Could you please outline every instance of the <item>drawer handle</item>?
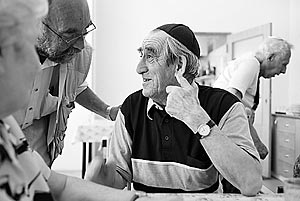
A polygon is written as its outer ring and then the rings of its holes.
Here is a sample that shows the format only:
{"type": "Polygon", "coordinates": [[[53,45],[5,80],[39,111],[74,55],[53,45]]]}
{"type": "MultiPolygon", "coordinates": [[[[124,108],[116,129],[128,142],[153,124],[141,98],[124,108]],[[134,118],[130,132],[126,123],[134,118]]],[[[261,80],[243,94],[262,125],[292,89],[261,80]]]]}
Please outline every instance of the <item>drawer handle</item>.
{"type": "Polygon", "coordinates": [[[277,118],[275,121],[274,119],[274,124],[277,125],[277,121],[278,123],[277,118]]]}
{"type": "Polygon", "coordinates": [[[290,171],[288,170],[283,170],[283,172],[288,173],[290,171]]]}
{"type": "Polygon", "coordinates": [[[287,142],[291,141],[289,139],[285,139],[285,142],[289,143],[287,142]]]}
{"type": "Polygon", "coordinates": [[[283,156],[287,157],[285,158],[289,158],[289,155],[287,154],[283,156]]]}

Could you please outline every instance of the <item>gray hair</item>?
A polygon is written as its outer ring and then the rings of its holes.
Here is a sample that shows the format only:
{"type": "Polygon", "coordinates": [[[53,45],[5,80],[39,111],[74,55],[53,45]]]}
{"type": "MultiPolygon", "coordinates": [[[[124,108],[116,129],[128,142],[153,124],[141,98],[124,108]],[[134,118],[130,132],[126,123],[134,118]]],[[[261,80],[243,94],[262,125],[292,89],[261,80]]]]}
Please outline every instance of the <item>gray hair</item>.
{"type": "MultiPolygon", "coordinates": [[[[168,35],[162,49],[161,54],[166,61],[167,65],[179,64],[180,66],[180,56],[184,56],[187,60],[185,72],[183,76],[191,83],[198,75],[199,73],[200,62],[196,55],[189,50],[182,44],[179,41],[168,35]]],[[[160,30],[153,30],[156,31],[162,31],[160,30]]]]}
{"type": "Polygon", "coordinates": [[[282,57],[289,53],[293,47],[293,45],[283,39],[278,37],[271,36],[264,40],[264,41],[259,47],[257,52],[263,55],[263,56],[266,60],[270,55],[274,54],[279,55],[282,57]]]}
{"type": "Polygon", "coordinates": [[[7,44],[14,37],[19,33],[31,36],[35,36],[39,34],[40,28],[40,24],[39,20],[47,14],[48,10],[48,4],[47,0],[0,0],[0,46],[7,44]]]}

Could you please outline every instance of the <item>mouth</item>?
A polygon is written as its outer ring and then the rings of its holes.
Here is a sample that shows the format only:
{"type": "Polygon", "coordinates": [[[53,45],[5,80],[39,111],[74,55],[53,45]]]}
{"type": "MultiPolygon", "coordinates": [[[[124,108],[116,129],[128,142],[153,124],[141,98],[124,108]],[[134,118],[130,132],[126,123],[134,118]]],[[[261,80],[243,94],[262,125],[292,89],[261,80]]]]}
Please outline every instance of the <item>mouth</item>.
{"type": "Polygon", "coordinates": [[[143,78],[143,82],[147,82],[152,80],[151,79],[143,78]]]}
{"type": "Polygon", "coordinates": [[[54,58],[53,56],[53,61],[59,63],[66,63],[70,61],[74,58],[75,54],[76,54],[81,51],[76,50],[78,49],[72,48],[70,48],[64,51],[59,54],[57,54],[54,58]]]}

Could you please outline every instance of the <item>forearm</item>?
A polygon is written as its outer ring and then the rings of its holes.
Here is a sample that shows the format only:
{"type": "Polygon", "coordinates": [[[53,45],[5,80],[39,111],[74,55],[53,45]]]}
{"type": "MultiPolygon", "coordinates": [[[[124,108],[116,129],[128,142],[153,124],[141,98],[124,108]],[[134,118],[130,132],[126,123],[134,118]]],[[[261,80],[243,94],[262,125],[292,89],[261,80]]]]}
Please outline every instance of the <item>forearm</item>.
{"type": "Polygon", "coordinates": [[[108,114],[107,113],[107,109],[109,105],[107,104],[102,100],[88,87],[86,89],[79,94],[76,98],[76,102],[78,103],[87,109],[105,118],[107,118],[108,114]]]}
{"type": "Polygon", "coordinates": [[[96,183],[115,188],[121,189],[125,188],[127,182],[121,176],[116,170],[115,165],[113,164],[103,164],[102,160],[99,158],[95,158],[88,167],[86,172],[85,179],[96,183]]]}
{"type": "Polygon", "coordinates": [[[68,200],[79,201],[83,200],[88,201],[95,201],[104,200],[108,201],[129,200],[133,200],[136,196],[133,191],[123,191],[100,185],[84,180],[75,177],[67,176],[52,171],[52,173],[48,181],[48,184],[54,197],[58,201],[64,201],[68,200]]]}
{"type": "Polygon", "coordinates": [[[242,194],[251,196],[257,194],[261,188],[262,184],[262,170],[259,161],[254,158],[248,153],[239,147],[230,140],[226,135],[222,133],[216,125],[212,130],[210,135],[200,140],[200,141],[210,158],[212,162],[217,169],[222,175],[242,192],[242,194]]]}

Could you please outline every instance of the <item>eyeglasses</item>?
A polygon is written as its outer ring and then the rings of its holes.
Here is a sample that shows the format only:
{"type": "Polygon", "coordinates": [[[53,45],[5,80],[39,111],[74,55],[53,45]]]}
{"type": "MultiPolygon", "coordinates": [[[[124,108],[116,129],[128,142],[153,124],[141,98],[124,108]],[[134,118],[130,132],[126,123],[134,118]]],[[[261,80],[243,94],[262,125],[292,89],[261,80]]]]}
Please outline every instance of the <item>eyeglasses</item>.
{"type": "Polygon", "coordinates": [[[50,30],[55,34],[62,40],[66,43],[69,44],[74,42],[81,38],[82,38],[92,31],[96,29],[96,28],[95,24],[91,21],[90,22],[87,26],[88,27],[84,28],[84,32],[80,34],[80,35],[70,39],[66,39],[58,33],[47,24],[43,22],[42,23],[50,30]]]}

